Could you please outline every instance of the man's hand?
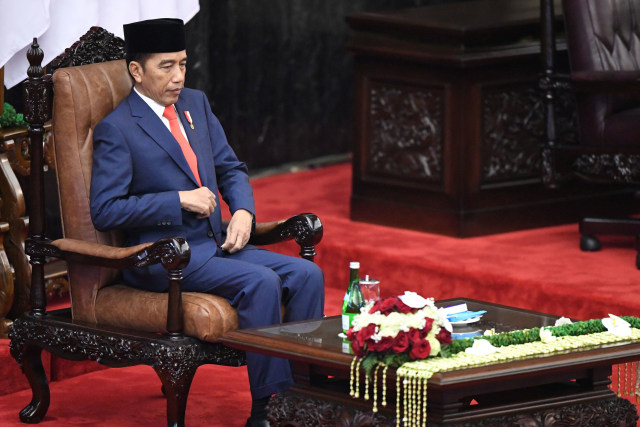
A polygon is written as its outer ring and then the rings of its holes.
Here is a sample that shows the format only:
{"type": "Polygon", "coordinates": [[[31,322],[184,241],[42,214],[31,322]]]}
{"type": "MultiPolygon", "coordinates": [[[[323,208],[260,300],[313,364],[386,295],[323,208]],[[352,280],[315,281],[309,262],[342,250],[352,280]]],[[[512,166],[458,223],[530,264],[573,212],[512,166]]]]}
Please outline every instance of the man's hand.
{"type": "Polygon", "coordinates": [[[230,253],[234,253],[242,249],[246,245],[249,240],[252,226],[253,215],[249,211],[242,209],[238,209],[233,215],[229,223],[227,230],[227,235],[226,240],[221,247],[221,249],[230,253]]]}
{"type": "Polygon", "coordinates": [[[197,189],[188,191],[178,191],[181,207],[186,210],[198,214],[198,218],[205,218],[210,216],[214,211],[217,205],[216,200],[216,196],[206,187],[201,187],[197,189]]]}

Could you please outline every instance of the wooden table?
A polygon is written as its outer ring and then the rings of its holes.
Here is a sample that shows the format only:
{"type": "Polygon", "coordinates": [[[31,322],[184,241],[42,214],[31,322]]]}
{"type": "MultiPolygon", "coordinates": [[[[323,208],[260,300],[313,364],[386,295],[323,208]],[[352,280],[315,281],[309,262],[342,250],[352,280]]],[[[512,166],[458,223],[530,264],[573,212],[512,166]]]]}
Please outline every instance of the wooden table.
{"type": "MultiPolygon", "coordinates": [[[[609,388],[612,365],[640,359],[640,343],[623,342],[578,352],[564,352],[541,358],[535,358],[435,374],[428,382],[428,425],[455,425],[466,423],[477,425],[510,425],[531,422],[533,426],[534,420],[577,421],[574,425],[636,425],[637,415],[635,406],[626,399],[618,398],[609,388]]],[[[292,360],[295,384],[287,393],[273,397],[270,406],[270,416],[277,424],[288,423],[295,425],[340,425],[345,420],[355,423],[366,421],[383,425],[395,425],[395,376],[390,372],[387,379],[389,405],[375,414],[371,412],[372,402],[348,396],[349,367],[353,359],[348,344],[338,337],[340,330],[340,317],[336,316],[314,321],[297,322],[274,326],[234,331],[220,339],[232,347],[283,357],[292,360]]],[[[467,299],[460,298],[438,302],[441,307],[466,302],[470,310],[487,309],[481,322],[453,332],[495,328],[497,332],[553,325],[557,317],[541,313],[467,299]]]]}

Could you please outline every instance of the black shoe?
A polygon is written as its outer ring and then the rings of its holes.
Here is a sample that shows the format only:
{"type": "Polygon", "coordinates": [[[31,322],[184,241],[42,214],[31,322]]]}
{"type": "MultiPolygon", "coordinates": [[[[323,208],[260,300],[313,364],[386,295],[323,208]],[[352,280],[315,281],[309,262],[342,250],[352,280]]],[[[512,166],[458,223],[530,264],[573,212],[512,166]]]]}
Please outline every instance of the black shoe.
{"type": "Polygon", "coordinates": [[[246,422],[245,427],[270,427],[270,425],[266,418],[257,418],[249,417],[246,422]]]}

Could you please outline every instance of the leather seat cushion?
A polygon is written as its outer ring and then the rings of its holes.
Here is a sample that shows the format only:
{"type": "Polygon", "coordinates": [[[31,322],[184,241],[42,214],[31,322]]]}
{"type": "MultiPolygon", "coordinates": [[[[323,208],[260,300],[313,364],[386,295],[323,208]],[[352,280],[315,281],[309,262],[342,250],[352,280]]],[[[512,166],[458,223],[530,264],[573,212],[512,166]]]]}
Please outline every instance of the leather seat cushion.
{"type": "Polygon", "coordinates": [[[634,108],[625,110],[607,117],[605,121],[604,135],[606,147],[624,147],[637,148],[640,137],[640,126],[637,125],[640,123],[640,108],[634,108]]]}
{"type": "MultiPolygon", "coordinates": [[[[95,310],[97,323],[119,327],[139,329],[150,332],[166,332],[168,294],[151,292],[136,289],[121,285],[116,285],[101,288],[97,295],[95,310]]],[[[225,298],[204,293],[182,292],[182,301],[184,316],[184,334],[214,343],[222,334],[238,328],[238,320],[236,311],[225,298]]]]}

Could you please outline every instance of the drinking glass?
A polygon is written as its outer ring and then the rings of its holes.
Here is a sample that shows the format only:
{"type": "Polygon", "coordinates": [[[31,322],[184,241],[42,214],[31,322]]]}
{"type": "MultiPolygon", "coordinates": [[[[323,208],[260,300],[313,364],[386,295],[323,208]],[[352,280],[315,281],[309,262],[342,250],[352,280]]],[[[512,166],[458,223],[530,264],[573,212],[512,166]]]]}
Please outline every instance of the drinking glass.
{"type": "Polygon", "coordinates": [[[380,299],[380,291],[379,280],[373,279],[366,275],[366,278],[360,280],[360,286],[363,297],[366,303],[380,299]]]}

